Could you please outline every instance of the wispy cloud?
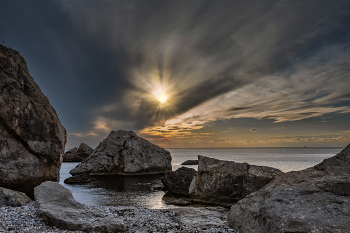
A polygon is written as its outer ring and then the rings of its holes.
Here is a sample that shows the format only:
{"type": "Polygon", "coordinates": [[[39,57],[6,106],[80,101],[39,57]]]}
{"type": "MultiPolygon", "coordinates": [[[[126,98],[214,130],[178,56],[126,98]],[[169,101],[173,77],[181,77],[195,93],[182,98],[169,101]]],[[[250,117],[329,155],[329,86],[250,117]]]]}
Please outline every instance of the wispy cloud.
{"type": "Polygon", "coordinates": [[[272,119],[276,122],[295,121],[313,117],[320,117],[329,113],[346,113],[350,112],[350,108],[348,105],[340,106],[335,105],[341,101],[350,100],[347,96],[350,92],[347,87],[350,86],[350,78],[347,66],[344,65],[349,63],[349,56],[341,52],[342,46],[327,53],[322,53],[318,54],[308,62],[302,62],[295,64],[293,73],[288,73],[272,76],[267,76],[247,85],[213,99],[165,123],[168,128],[175,125],[184,129],[197,129],[207,122],[225,119],[240,118],[244,117],[249,118],[268,119],[272,119]],[[320,63],[319,60],[323,60],[329,57],[326,62],[320,63]],[[345,68],[340,68],[343,64],[345,68]]]}
{"type": "MultiPolygon", "coordinates": [[[[267,0],[258,2],[250,0],[242,2],[218,1],[195,2],[191,1],[151,1],[146,4],[142,1],[112,1],[92,2],[64,1],[63,8],[80,29],[98,44],[109,49],[115,56],[116,64],[122,71],[123,84],[115,88],[117,95],[108,102],[101,103],[101,107],[94,110],[93,133],[103,133],[116,128],[130,128],[156,140],[179,139],[193,137],[202,138],[207,136],[193,133],[209,122],[238,118],[272,119],[276,123],[320,117],[330,113],[349,113],[350,90],[350,73],[349,32],[348,28],[349,8],[347,1],[324,1],[315,3],[311,1],[288,1],[267,0]],[[160,104],[154,96],[155,92],[164,92],[168,98],[166,103],[160,104]]],[[[214,139],[222,142],[229,140],[222,137],[214,139]]]]}
{"type": "Polygon", "coordinates": [[[76,23],[98,42],[123,55],[123,67],[130,86],[124,88],[124,98],[105,105],[99,113],[101,116],[123,121],[125,117],[135,122],[135,127],[141,129],[146,126],[162,123],[177,116],[202,106],[210,106],[210,115],[203,121],[216,120],[215,113],[222,107],[226,116],[228,107],[232,110],[234,117],[245,117],[253,113],[253,117],[272,118],[277,121],[297,120],[321,115],[327,112],[347,110],[339,108],[320,108],[314,104],[324,104],[350,98],[346,89],[349,64],[347,54],[339,55],[349,43],[331,35],[336,31],[343,30],[346,1],[335,4],[322,2],[315,8],[313,3],[302,1],[252,1],[238,3],[210,1],[205,2],[171,1],[162,2],[150,1],[145,5],[140,1],[106,1],[102,4],[71,2],[66,1],[64,6],[76,23]],[[151,95],[161,85],[169,94],[169,105],[158,112],[157,105],[151,95]],[[221,102],[214,109],[208,102],[221,102]],[[333,85],[336,80],[338,83],[336,93],[333,85]],[[331,42],[325,47],[323,43],[325,39],[331,42]],[[313,7],[313,14],[309,14],[309,7],[313,7]],[[331,87],[324,84],[331,81],[331,87]],[[324,65],[326,59],[327,67],[318,67],[324,65]],[[303,67],[303,62],[309,65],[303,67]],[[289,106],[284,106],[287,101],[289,106]]]}
{"type": "Polygon", "coordinates": [[[97,134],[92,132],[85,133],[77,132],[68,132],[68,135],[70,135],[78,137],[83,137],[81,138],[92,136],[97,136],[97,134]]]}

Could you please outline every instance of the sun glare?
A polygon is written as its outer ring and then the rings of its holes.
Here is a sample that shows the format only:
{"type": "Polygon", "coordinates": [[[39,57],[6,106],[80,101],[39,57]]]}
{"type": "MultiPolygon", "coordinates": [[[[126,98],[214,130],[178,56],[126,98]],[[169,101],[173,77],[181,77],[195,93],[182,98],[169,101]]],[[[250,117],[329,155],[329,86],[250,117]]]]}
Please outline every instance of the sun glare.
{"type": "Polygon", "coordinates": [[[168,97],[167,96],[164,92],[163,90],[157,90],[153,92],[153,94],[160,103],[163,104],[167,101],[168,97]]]}

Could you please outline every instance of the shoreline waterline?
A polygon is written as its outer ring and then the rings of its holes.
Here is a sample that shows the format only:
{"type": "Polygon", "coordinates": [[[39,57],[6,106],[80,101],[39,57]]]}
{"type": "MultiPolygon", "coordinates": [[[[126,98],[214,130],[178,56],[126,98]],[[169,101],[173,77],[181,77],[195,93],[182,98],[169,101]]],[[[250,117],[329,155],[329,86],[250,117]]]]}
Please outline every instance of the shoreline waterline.
{"type": "MultiPolygon", "coordinates": [[[[75,167],[78,163],[63,163],[61,169],[61,176],[60,183],[71,191],[75,199],[79,202],[89,205],[116,206],[130,206],[143,207],[153,209],[166,209],[175,207],[167,204],[162,199],[165,192],[157,190],[152,190],[152,185],[160,181],[160,178],[156,176],[115,177],[110,178],[105,181],[101,180],[90,184],[76,184],[72,185],[63,183],[64,179],[70,177],[69,171],[75,167]]],[[[172,156],[172,163],[173,171],[182,166],[181,163],[189,159],[197,159],[198,154],[218,159],[239,162],[246,162],[252,165],[268,166],[280,169],[284,172],[295,170],[302,170],[320,163],[323,159],[331,157],[340,152],[343,148],[338,147],[334,148],[325,147],[321,148],[306,148],[302,147],[294,148],[272,148],[236,148],[230,149],[224,148],[210,149],[204,148],[194,149],[190,148],[180,149],[168,149],[172,156]]],[[[197,165],[186,165],[186,167],[197,169],[197,165]]]]}

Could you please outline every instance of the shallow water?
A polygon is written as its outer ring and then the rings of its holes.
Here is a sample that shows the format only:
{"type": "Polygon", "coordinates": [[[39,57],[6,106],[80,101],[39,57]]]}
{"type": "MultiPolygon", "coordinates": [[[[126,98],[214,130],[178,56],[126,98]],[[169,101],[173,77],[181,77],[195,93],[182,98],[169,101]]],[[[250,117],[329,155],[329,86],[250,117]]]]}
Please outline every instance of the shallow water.
{"type": "MultiPolygon", "coordinates": [[[[201,155],[224,160],[239,162],[246,162],[252,165],[268,166],[280,169],[284,172],[302,170],[320,163],[323,159],[328,158],[340,152],[344,148],[331,147],[333,148],[297,147],[274,147],[272,148],[210,148],[188,149],[169,149],[173,159],[172,163],[174,171],[175,170],[180,167],[182,162],[189,159],[197,159],[198,155],[201,155]]],[[[195,168],[198,166],[188,166],[195,168]]]]}
{"type": "MultiPolygon", "coordinates": [[[[150,176],[128,176],[124,177],[118,176],[101,179],[89,184],[79,185],[71,185],[63,183],[64,179],[70,177],[69,171],[75,167],[78,163],[63,163],[61,169],[61,178],[60,183],[72,191],[74,198],[80,202],[89,205],[116,206],[132,206],[145,207],[153,209],[160,209],[169,208],[174,206],[165,204],[162,200],[164,193],[163,191],[152,191],[152,184],[158,183],[161,176],[154,175],[150,176]]],[[[189,159],[197,159],[198,154],[219,159],[240,162],[246,162],[253,165],[271,166],[280,169],[285,172],[298,170],[302,170],[320,163],[323,159],[328,158],[340,152],[343,148],[313,148],[223,148],[207,149],[203,148],[197,149],[168,149],[172,155],[172,159],[173,171],[182,166],[181,163],[189,159]]],[[[196,165],[188,166],[197,169],[196,165]]]]}
{"type": "Polygon", "coordinates": [[[70,176],[69,171],[75,167],[79,163],[63,163],[61,169],[61,176],[60,183],[71,191],[74,197],[77,201],[88,205],[111,206],[132,206],[145,207],[153,209],[160,209],[169,208],[169,206],[161,199],[165,193],[162,191],[152,191],[152,184],[158,183],[162,176],[158,175],[140,176],[114,176],[101,178],[94,182],[86,184],[66,184],[62,181],[70,176]]]}

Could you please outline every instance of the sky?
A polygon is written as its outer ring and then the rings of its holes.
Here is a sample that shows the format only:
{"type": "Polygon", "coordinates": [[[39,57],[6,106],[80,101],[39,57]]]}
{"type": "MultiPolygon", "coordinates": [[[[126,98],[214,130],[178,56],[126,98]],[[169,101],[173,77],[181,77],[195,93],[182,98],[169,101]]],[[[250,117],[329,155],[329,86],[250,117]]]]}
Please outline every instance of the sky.
{"type": "Polygon", "coordinates": [[[350,0],[244,0],[204,0],[200,1],[176,0],[75,0],[35,0],[31,1],[3,0],[0,4],[0,43],[18,51],[26,59],[30,73],[56,110],[60,120],[67,131],[67,149],[78,146],[82,141],[95,148],[112,130],[131,130],[155,144],[167,148],[252,147],[329,147],[344,147],[350,142],[350,0]]]}

